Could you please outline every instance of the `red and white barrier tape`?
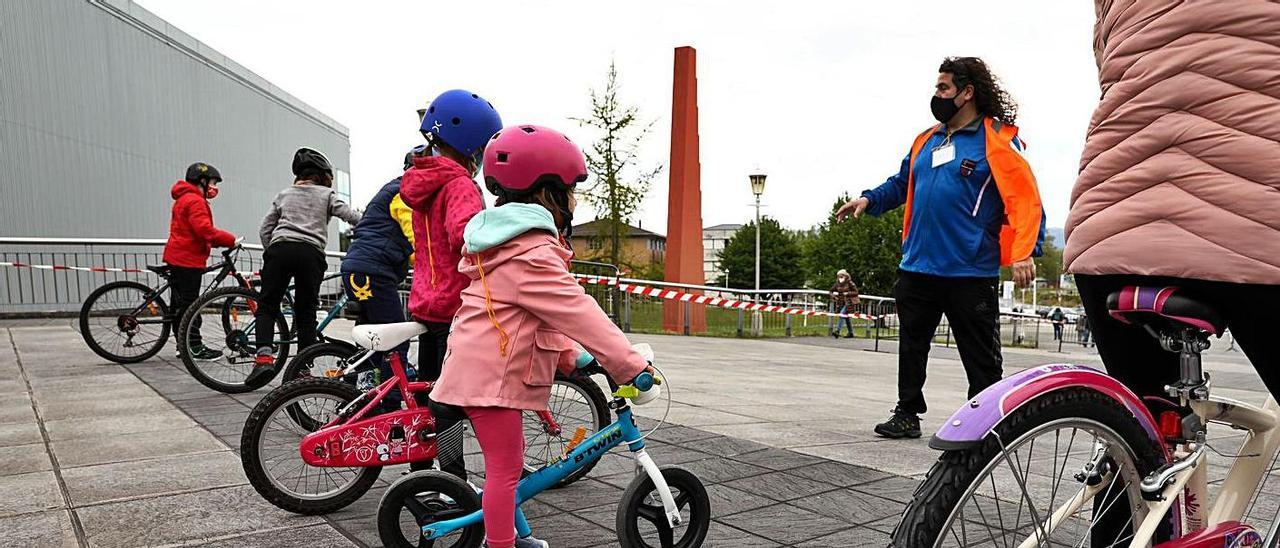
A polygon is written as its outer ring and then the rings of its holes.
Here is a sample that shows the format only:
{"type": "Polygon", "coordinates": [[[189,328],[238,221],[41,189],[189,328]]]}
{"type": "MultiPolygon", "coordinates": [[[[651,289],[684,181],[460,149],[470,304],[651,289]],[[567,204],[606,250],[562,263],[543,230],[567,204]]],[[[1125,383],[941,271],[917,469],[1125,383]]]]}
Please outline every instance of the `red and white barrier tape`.
{"type": "Polygon", "coordinates": [[[8,262],[0,261],[0,267],[27,268],[56,271],[108,272],[133,273],[144,273],[149,272],[141,269],[127,268],[97,267],[86,267],[59,265],[40,265],[17,262],[8,262]]]}
{"type": "Polygon", "coordinates": [[[700,295],[675,290],[655,288],[621,282],[615,278],[575,274],[574,276],[581,284],[615,286],[621,291],[646,296],[725,308],[805,316],[820,316],[843,317],[871,320],[876,320],[875,316],[858,313],[845,314],[823,311],[817,311],[798,308],[764,304],[745,301],[700,295]]]}
{"type": "MultiPolygon", "coordinates": [[[[23,268],[27,268],[52,271],[72,271],[102,273],[128,273],[149,274],[156,275],[156,273],[147,269],[104,267],[87,267],[63,265],[45,265],[16,262],[0,261],[0,267],[23,268]]],[[[241,272],[246,279],[260,277],[262,271],[256,271],[249,273],[241,272]]],[[[332,276],[340,273],[335,271],[333,272],[324,272],[323,277],[332,276]]]]}

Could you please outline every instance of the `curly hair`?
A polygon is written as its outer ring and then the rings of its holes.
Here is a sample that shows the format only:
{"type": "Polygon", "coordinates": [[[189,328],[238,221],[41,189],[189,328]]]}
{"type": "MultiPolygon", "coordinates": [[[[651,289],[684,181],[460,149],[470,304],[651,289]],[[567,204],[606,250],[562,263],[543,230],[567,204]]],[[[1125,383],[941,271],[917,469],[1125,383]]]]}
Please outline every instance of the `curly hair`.
{"type": "Polygon", "coordinates": [[[954,84],[960,90],[969,85],[974,86],[976,106],[979,113],[994,118],[1005,124],[1015,125],[1018,106],[1011,96],[1000,84],[999,80],[993,76],[985,62],[976,57],[947,57],[940,66],[938,72],[952,74],[954,84]]]}

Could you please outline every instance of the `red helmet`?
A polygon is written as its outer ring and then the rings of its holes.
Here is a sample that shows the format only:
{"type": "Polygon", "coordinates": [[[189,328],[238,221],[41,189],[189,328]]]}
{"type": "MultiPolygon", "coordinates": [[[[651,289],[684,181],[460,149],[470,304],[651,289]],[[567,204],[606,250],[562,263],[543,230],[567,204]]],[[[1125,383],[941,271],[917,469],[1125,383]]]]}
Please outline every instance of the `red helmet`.
{"type": "Polygon", "coordinates": [[[484,151],[483,162],[483,171],[487,188],[496,195],[527,193],[548,184],[563,189],[570,189],[588,178],[583,152],[563,134],[546,127],[530,125],[521,125],[507,128],[493,135],[484,151]]]}

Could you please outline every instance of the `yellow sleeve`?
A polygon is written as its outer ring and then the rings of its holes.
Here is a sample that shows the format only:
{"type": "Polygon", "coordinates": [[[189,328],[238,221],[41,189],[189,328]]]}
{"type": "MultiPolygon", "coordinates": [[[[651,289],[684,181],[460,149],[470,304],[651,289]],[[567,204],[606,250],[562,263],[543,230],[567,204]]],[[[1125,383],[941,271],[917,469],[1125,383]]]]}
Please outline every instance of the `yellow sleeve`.
{"type": "MultiPolygon", "coordinates": [[[[412,209],[407,206],[399,193],[391,201],[389,208],[392,219],[397,222],[412,248],[414,247],[414,236],[412,224],[412,209]]],[[[414,260],[413,253],[409,258],[411,265],[414,260]]]]}

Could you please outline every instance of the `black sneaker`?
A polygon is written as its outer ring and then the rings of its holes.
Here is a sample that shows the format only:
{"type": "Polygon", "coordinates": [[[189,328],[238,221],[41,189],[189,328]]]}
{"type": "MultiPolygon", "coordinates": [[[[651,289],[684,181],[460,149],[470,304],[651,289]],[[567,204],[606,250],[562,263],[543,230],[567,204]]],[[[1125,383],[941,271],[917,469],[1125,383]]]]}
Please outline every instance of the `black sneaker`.
{"type": "Polygon", "coordinates": [[[921,438],[920,421],[919,417],[913,414],[904,413],[895,409],[893,414],[888,421],[876,425],[874,429],[875,433],[881,436],[894,439],[905,438],[921,438]]]}
{"type": "Polygon", "coordinates": [[[191,345],[190,351],[193,359],[202,361],[215,360],[222,357],[222,353],[220,351],[214,350],[202,344],[199,343],[191,345]]]}
{"type": "Polygon", "coordinates": [[[838,339],[839,337],[839,333],[837,332],[831,332],[831,336],[834,338],[838,339]]]}
{"type": "Polygon", "coordinates": [[[255,363],[254,368],[246,378],[244,384],[249,386],[258,385],[264,385],[277,374],[277,369],[274,358],[271,354],[260,354],[255,357],[255,363]]]}
{"type": "Polygon", "coordinates": [[[852,333],[849,333],[845,335],[844,338],[853,338],[856,336],[852,333]]]}

